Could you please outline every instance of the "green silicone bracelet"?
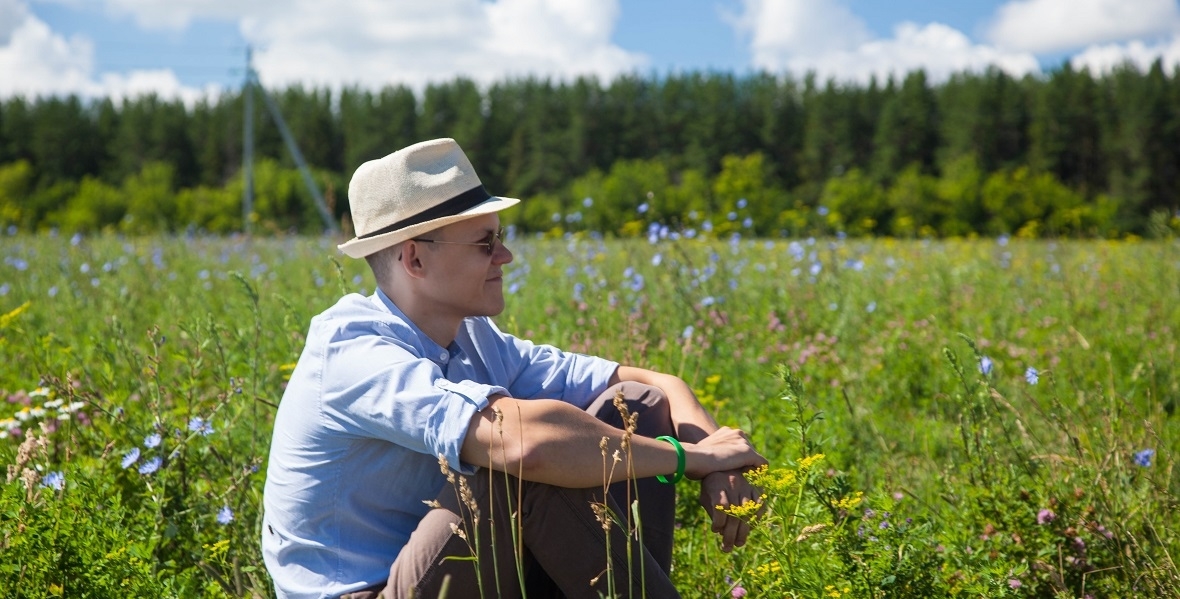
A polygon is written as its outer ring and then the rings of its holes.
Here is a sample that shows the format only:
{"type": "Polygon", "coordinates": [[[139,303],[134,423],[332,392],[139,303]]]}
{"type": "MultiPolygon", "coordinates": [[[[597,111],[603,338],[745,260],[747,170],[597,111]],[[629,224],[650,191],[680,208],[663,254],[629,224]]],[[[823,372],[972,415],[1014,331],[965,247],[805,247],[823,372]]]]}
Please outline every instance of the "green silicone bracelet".
{"type": "Polygon", "coordinates": [[[686,457],[684,449],[678,440],[670,436],[660,436],[655,439],[668,442],[674,446],[676,450],[678,463],[676,472],[670,480],[662,475],[656,475],[657,480],[662,483],[674,484],[680,481],[684,476],[686,465],[686,457]]]}

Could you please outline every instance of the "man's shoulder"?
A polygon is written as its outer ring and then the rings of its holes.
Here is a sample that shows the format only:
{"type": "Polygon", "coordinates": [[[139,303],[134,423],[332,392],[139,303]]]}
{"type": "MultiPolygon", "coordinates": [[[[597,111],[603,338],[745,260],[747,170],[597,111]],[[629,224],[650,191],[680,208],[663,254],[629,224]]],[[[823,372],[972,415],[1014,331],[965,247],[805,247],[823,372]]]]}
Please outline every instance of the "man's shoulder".
{"type": "Polygon", "coordinates": [[[355,293],[342,296],[334,305],[312,318],[311,327],[313,331],[318,330],[325,332],[336,331],[329,336],[336,336],[341,331],[349,331],[349,336],[370,333],[385,336],[403,336],[412,332],[405,321],[397,315],[392,313],[378,302],[374,302],[371,298],[355,293]]]}

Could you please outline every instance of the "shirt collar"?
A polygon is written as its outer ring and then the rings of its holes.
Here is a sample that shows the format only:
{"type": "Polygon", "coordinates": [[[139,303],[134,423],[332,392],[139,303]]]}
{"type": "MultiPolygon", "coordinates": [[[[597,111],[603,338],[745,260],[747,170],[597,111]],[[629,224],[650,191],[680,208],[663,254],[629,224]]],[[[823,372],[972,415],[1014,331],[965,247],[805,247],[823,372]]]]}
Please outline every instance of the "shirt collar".
{"type": "MultiPolygon", "coordinates": [[[[447,365],[462,353],[460,346],[453,340],[449,347],[444,348],[428,336],[410,319],[400,309],[379,287],[370,299],[376,305],[385,307],[394,317],[403,322],[411,328],[423,352],[423,356],[442,367],[447,365]]],[[[459,334],[463,334],[465,327],[460,327],[459,334]]]]}

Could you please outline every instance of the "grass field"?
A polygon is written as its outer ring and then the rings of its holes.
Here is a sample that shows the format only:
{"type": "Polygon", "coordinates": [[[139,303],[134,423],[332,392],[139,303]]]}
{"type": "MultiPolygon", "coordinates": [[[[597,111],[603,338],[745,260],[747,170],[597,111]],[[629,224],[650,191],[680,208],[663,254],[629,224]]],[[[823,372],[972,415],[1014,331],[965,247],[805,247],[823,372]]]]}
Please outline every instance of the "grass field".
{"type": "MultiPolygon", "coordinates": [[[[516,257],[506,276],[508,308],[496,321],[508,332],[576,351],[679,374],[724,423],[747,429],[773,465],[760,479],[768,495],[748,547],[722,555],[697,503],[695,483],[681,483],[674,577],[686,597],[1075,597],[1180,596],[1176,405],[1180,400],[1180,242],[969,240],[965,241],[672,239],[603,242],[583,238],[511,240],[516,257]]],[[[156,238],[2,236],[0,248],[0,461],[10,466],[0,499],[0,596],[269,596],[272,592],[258,549],[259,508],[273,413],[311,317],[348,292],[374,290],[365,263],[341,257],[329,239],[156,238]]]]}

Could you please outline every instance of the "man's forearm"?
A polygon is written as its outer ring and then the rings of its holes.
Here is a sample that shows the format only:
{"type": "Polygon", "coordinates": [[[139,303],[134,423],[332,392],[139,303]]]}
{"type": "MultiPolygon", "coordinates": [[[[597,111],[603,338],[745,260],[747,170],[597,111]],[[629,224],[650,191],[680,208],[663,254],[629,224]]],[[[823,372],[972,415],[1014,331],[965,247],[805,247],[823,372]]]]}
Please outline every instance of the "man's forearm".
{"type": "MultiPolygon", "coordinates": [[[[466,462],[519,476],[523,479],[572,488],[586,488],[623,480],[632,475],[638,478],[675,473],[678,461],[676,449],[668,443],[635,435],[630,438],[630,465],[626,456],[620,453],[621,462],[615,464],[612,457],[620,447],[624,432],[600,421],[578,408],[560,401],[500,398],[473,420],[460,454],[466,462]],[[607,440],[605,464],[600,444],[604,436],[607,440]]],[[[761,459],[744,438],[723,434],[703,444],[686,441],[683,445],[686,456],[686,474],[698,479],[714,471],[753,465],[761,459]]]]}
{"type": "Polygon", "coordinates": [[[715,419],[701,405],[692,390],[683,380],[676,376],[636,367],[621,366],[617,369],[613,383],[623,381],[633,381],[659,387],[668,398],[673,424],[680,440],[692,443],[699,441],[716,431],[719,427],[715,419]]]}

